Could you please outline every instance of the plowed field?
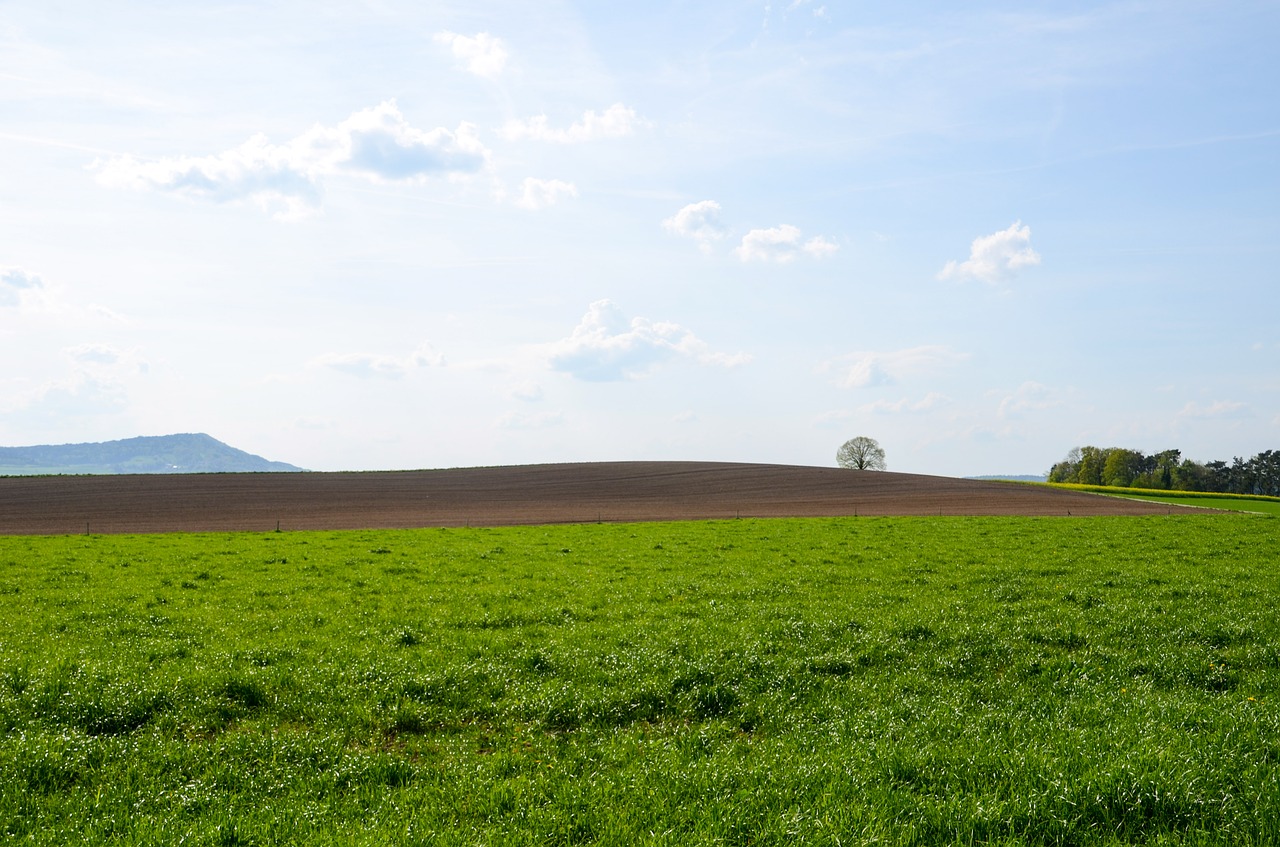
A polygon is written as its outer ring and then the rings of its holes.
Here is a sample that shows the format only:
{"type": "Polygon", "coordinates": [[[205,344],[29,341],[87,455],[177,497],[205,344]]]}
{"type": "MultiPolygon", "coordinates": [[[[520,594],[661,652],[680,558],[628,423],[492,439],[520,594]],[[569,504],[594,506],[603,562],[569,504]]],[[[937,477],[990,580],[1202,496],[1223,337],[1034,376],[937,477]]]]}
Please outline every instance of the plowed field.
{"type": "Polygon", "coordinates": [[[1011,515],[1064,516],[1165,514],[1176,507],[1022,484],[906,474],[777,465],[683,462],[618,462],[392,472],[0,477],[0,534],[130,533],[435,527],[799,516],[1011,515]]]}

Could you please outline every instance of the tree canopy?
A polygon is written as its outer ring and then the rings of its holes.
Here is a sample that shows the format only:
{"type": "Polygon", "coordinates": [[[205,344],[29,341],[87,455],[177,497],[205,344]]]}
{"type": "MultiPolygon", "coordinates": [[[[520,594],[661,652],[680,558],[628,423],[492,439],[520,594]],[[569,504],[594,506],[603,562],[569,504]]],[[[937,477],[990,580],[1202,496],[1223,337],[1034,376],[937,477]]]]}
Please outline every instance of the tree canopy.
{"type": "Polygon", "coordinates": [[[1048,481],[1153,489],[1215,492],[1280,496],[1280,451],[1264,451],[1247,460],[1236,457],[1229,463],[1219,460],[1202,463],[1182,458],[1180,450],[1172,449],[1148,455],[1136,450],[1085,446],[1072,449],[1064,460],[1052,466],[1048,481]]]}
{"type": "Polygon", "coordinates": [[[885,453],[876,440],[865,436],[859,436],[845,442],[837,451],[836,461],[839,467],[860,470],[877,470],[881,471],[886,470],[885,453]]]}

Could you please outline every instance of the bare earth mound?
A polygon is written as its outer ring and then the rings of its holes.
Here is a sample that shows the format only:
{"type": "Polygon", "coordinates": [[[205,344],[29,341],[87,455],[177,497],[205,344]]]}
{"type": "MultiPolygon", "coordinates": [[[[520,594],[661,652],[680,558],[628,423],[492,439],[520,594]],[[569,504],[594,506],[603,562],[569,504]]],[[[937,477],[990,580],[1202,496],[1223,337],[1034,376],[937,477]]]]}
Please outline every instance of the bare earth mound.
{"type": "Polygon", "coordinates": [[[799,516],[1015,515],[1072,516],[1163,514],[1176,507],[1022,484],[905,474],[759,464],[680,462],[618,462],[396,472],[0,477],[0,534],[145,533],[179,531],[244,531],[481,526],[799,516]]]}

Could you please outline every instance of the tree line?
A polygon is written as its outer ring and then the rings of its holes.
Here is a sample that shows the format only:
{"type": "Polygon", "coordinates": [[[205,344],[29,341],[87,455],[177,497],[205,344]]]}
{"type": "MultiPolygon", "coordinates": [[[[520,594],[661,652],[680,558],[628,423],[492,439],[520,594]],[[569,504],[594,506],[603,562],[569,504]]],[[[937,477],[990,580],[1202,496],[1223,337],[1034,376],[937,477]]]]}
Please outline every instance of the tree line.
{"type": "Polygon", "coordinates": [[[1148,456],[1137,450],[1085,446],[1072,449],[1064,460],[1052,466],[1048,478],[1049,482],[1060,482],[1167,490],[1196,491],[1280,496],[1280,451],[1264,451],[1247,460],[1236,456],[1230,463],[1220,460],[1202,463],[1182,458],[1180,450],[1165,450],[1148,456]]]}

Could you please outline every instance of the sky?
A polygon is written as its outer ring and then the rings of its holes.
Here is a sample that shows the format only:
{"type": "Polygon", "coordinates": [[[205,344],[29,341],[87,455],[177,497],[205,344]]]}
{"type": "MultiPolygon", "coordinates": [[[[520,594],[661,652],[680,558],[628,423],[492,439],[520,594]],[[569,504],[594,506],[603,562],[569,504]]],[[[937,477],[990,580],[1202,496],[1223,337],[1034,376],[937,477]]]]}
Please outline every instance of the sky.
{"type": "Polygon", "coordinates": [[[953,476],[1044,473],[1077,445],[1116,446],[1210,461],[1280,448],[1280,31],[1280,5],[1271,0],[926,3],[808,0],[608,3],[387,0],[170,3],[0,0],[0,444],[17,447],[203,431],[239,449],[316,471],[404,469],[615,460],[709,460],[831,466],[844,440],[867,435],[883,445],[889,470],[953,476]]]}

